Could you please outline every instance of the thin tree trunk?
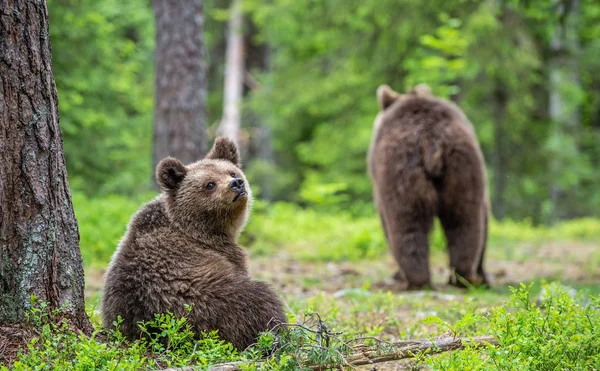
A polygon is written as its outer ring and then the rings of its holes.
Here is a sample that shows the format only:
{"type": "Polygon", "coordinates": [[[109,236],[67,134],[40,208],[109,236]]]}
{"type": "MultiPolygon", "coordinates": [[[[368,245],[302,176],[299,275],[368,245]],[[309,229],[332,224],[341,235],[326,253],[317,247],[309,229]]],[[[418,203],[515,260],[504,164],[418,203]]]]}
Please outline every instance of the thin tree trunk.
{"type": "Polygon", "coordinates": [[[565,0],[558,3],[559,23],[550,42],[550,48],[552,56],[549,62],[549,83],[550,89],[548,110],[550,118],[561,123],[562,126],[568,129],[577,129],[580,125],[580,113],[576,105],[569,102],[569,98],[565,96],[564,88],[560,89],[562,84],[571,84],[576,87],[580,87],[577,58],[579,51],[579,40],[577,30],[579,19],[579,13],[580,9],[579,0],[565,0]]]}
{"type": "MultiPolygon", "coordinates": [[[[273,183],[275,171],[275,162],[273,150],[271,129],[268,124],[272,119],[272,112],[266,115],[259,115],[252,111],[254,129],[251,134],[251,145],[250,156],[261,162],[260,168],[262,170],[256,180],[260,187],[260,198],[271,202],[274,198],[274,188],[273,183]]],[[[257,91],[261,89],[272,90],[271,83],[259,84],[255,78],[250,74],[250,70],[256,70],[262,73],[268,73],[271,69],[272,50],[267,45],[256,42],[256,36],[259,32],[257,26],[250,20],[247,24],[247,28],[245,34],[246,72],[244,81],[250,91],[257,91]]]]}
{"type": "Polygon", "coordinates": [[[244,54],[243,17],[241,6],[241,0],[234,0],[231,7],[231,14],[228,26],[226,58],[225,73],[223,118],[220,123],[219,132],[222,135],[228,137],[237,142],[239,141],[239,136],[241,116],[241,104],[245,71],[244,54]]]}
{"type": "Polygon", "coordinates": [[[30,306],[30,296],[35,294],[39,300],[47,302],[54,308],[65,306],[66,314],[75,326],[86,332],[92,329],[84,308],[84,276],[79,244],[78,226],[74,215],[68,183],[59,123],[57,93],[52,71],[47,8],[45,0],[0,0],[0,239],[0,324],[25,322],[25,314],[30,306]]]}
{"type": "Polygon", "coordinates": [[[164,157],[173,156],[186,163],[191,163],[201,158],[208,150],[205,130],[207,89],[205,46],[203,40],[204,23],[203,12],[203,0],[154,0],[153,5],[156,24],[155,111],[154,145],[153,158],[154,167],[164,157]]]}
{"type": "MultiPolygon", "coordinates": [[[[273,182],[275,174],[275,159],[272,141],[272,132],[268,122],[272,120],[272,113],[269,113],[268,116],[260,121],[258,131],[259,134],[257,140],[259,144],[259,151],[257,157],[268,165],[271,170],[265,174],[260,178],[261,186],[261,195],[263,199],[270,201],[274,201],[274,189],[273,182]]],[[[264,47],[261,49],[263,60],[263,71],[271,71],[272,51],[269,47],[264,47]]],[[[270,84],[264,87],[267,89],[272,89],[271,82],[270,84]]]]}
{"type": "Polygon", "coordinates": [[[495,89],[493,94],[494,132],[494,153],[492,161],[493,171],[494,190],[492,204],[492,208],[494,215],[498,220],[502,220],[505,216],[505,204],[504,200],[506,171],[505,135],[506,135],[504,127],[507,107],[507,94],[505,84],[497,77],[495,84],[495,89]]]}
{"type": "MultiPolygon", "coordinates": [[[[548,63],[549,69],[549,96],[548,113],[550,118],[555,124],[556,135],[563,137],[575,137],[580,126],[580,119],[579,104],[571,99],[565,91],[571,90],[575,87],[579,89],[581,85],[577,60],[579,49],[578,27],[580,7],[579,0],[562,0],[557,2],[557,10],[559,18],[559,22],[550,42],[551,57],[548,63]],[[566,85],[571,89],[565,89],[566,85]]],[[[552,204],[552,220],[556,221],[564,210],[559,210],[559,200],[563,191],[558,183],[551,184],[550,197],[552,204]]],[[[552,173],[557,177],[566,168],[570,168],[570,164],[555,160],[550,163],[552,173]]],[[[577,141],[571,143],[565,141],[565,145],[575,145],[575,148],[565,148],[564,151],[578,153],[577,141]]]]}

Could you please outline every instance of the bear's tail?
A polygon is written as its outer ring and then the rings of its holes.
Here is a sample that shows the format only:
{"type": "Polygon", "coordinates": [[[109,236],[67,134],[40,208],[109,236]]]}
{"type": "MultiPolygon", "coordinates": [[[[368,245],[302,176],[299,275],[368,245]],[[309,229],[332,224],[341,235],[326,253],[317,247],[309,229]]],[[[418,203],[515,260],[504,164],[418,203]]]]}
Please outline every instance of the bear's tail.
{"type": "Polygon", "coordinates": [[[429,139],[424,141],[423,142],[422,149],[422,153],[424,164],[425,171],[427,175],[433,178],[438,178],[442,176],[444,166],[443,159],[443,149],[441,144],[434,140],[429,139]]]}

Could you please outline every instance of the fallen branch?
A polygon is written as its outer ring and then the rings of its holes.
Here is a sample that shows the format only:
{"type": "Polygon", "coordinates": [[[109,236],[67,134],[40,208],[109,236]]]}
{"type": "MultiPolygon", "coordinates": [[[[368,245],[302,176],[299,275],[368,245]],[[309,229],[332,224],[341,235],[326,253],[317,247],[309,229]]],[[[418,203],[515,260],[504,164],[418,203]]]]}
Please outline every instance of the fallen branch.
{"type": "MultiPolygon", "coordinates": [[[[489,344],[497,347],[498,341],[492,336],[478,336],[480,337],[466,338],[444,337],[431,340],[425,339],[404,341],[392,343],[379,342],[378,344],[374,345],[359,344],[351,347],[351,353],[344,357],[345,363],[343,366],[360,366],[412,358],[420,354],[432,355],[455,350],[463,349],[468,346],[482,347],[489,344]]],[[[209,369],[212,371],[239,371],[242,369],[238,366],[243,362],[230,362],[216,365],[209,369]]],[[[314,370],[321,370],[329,368],[336,368],[340,366],[318,365],[316,364],[307,366],[314,370]]],[[[196,370],[192,367],[174,368],[163,371],[191,371],[196,370]]]]}
{"type": "Polygon", "coordinates": [[[432,341],[424,339],[422,340],[412,340],[393,343],[383,346],[379,345],[369,346],[363,344],[353,347],[353,352],[345,358],[346,362],[353,366],[357,366],[385,362],[403,359],[412,358],[416,355],[425,353],[429,355],[437,354],[449,351],[462,349],[468,346],[484,346],[488,344],[496,346],[499,342],[492,336],[482,336],[470,338],[457,338],[451,337],[437,338],[432,341]]]}

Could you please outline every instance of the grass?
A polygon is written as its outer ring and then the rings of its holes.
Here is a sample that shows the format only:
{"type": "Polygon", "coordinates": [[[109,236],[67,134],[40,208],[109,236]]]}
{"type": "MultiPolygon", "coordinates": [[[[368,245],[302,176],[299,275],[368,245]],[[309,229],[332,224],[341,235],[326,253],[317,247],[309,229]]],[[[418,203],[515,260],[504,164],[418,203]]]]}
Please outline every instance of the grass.
{"type": "MultiPolygon", "coordinates": [[[[472,348],[432,357],[420,355],[412,366],[447,370],[522,369],[599,369],[597,344],[599,324],[600,258],[600,220],[586,219],[564,222],[551,227],[534,226],[527,222],[495,221],[491,222],[486,266],[494,281],[491,290],[474,289],[465,291],[445,286],[448,273],[443,234],[437,225],[431,236],[431,267],[435,290],[399,293],[387,290],[386,281],[394,272],[396,266],[389,253],[375,212],[357,218],[346,212],[329,213],[307,209],[286,203],[267,204],[258,201],[240,242],[249,249],[251,270],[256,278],[271,281],[285,302],[290,322],[302,322],[308,314],[318,313],[332,331],[342,332],[344,336],[372,336],[387,341],[432,337],[448,332],[466,336],[493,334],[502,342],[501,350],[472,348]],[[553,286],[543,287],[542,280],[561,282],[553,286]]],[[[164,336],[171,337],[176,347],[159,348],[164,342],[153,339],[127,344],[115,334],[104,340],[99,332],[92,338],[74,337],[61,325],[43,327],[37,339],[13,366],[17,369],[36,369],[35,363],[76,370],[93,369],[154,369],[168,365],[206,364],[229,360],[243,360],[249,370],[257,367],[252,361],[274,342],[272,335],[266,335],[258,348],[243,354],[237,353],[209,333],[202,344],[191,338],[184,322],[169,316],[155,321],[166,322],[164,336]],[[59,341],[69,345],[67,349],[50,349],[59,341]]],[[[86,292],[89,312],[99,327],[98,307],[103,272],[132,214],[154,194],[145,194],[133,199],[113,196],[102,199],[88,199],[76,194],[74,203],[80,228],[82,253],[86,270],[86,292]]],[[[275,355],[264,369],[297,369],[298,365],[288,349],[275,355]]],[[[303,355],[313,360],[335,359],[317,352],[303,355]]],[[[285,340],[302,348],[299,338],[285,340]]],[[[379,370],[394,369],[393,365],[380,365],[379,370]]]]}

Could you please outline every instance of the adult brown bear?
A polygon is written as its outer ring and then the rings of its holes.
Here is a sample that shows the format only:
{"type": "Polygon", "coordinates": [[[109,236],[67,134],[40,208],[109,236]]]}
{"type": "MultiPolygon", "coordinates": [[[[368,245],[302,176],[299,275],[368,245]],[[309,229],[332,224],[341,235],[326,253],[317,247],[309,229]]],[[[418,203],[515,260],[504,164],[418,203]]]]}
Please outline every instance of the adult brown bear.
{"type": "Polygon", "coordinates": [[[484,160],[473,127],[464,114],[454,103],[432,96],[429,87],[422,84],[406,94],[400,94],[383,85],[378,88],[377,95],[380,111],[374,122],[374,131],[368,157],[369,172],[373,183],[375,203],[381,218],[387,241],[400,270],[394,276],[402,289],[415,289],[430,285],[428,234],[432,228],[434,217],[439,217],[446,236],[451,266],[454,272],[450,278],[450,283],[459,286],[464,286],[464,280],[476,285],[489,283],[483,268],[483,260],[487,237],[488,201],[484,160]]]}

